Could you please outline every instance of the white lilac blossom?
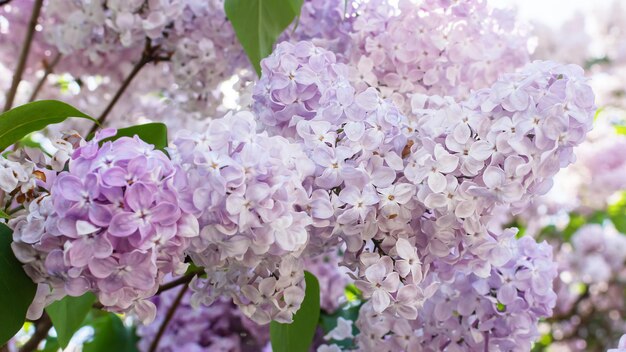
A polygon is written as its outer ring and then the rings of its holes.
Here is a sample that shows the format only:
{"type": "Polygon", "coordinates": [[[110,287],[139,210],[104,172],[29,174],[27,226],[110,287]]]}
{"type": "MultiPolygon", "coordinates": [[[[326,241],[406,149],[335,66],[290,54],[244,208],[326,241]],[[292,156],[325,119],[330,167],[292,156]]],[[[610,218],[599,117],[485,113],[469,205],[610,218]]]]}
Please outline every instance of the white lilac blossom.
{"type": "MultiPolygon", "coordinates": [[[[178,170],[187,177],[175,180],[175,187],[183,192],[180,200],[181,208],[197,217],[201,226],[200,236],[192,241],[189,251],[194,262],[206,269],[208,278],[195,281],[195,302],[209,304],[222,294],[231,296],[245,314],[258,323],[265,324],[273,320],[290,322],[293,314],[299,307],[304,297],[304,274],[302,254],[309,242],[308,227],[313,221],[305,209],[305,187],[315,167],[298,145],[294,144],[279,136],[268,136],[266,132],[258,133],[253,113],[243,111],[210,121],[205,132],[180,133],[173,143],[174,147],[170,151],[178,170]]],[[[331,216],[331,212],[320,216],[331,216]]]]}
{"type": "Polygon", "coordinates": [[[197,218],[181,209],[173,179],[185,176],[176,174],[177,170],[165,154],[135,137],[122,137],[112,142],[102,140],[115,135],[115,130],[102,130],[91,142],[82,141],[72,153],[66,171],[56,172],[47,169],[40,185],[47,190],[27,205],[27,212],[10,220],[9,225],[14,229],[12,246],[16,256],[24,265],[26,271],[36,283],[47,284],[53,296],[80,296],[86,292],[94,292],[105,308],[115,311],[133,310],[143,321],[154,319],[154,306],[146,299],[154,295],[165,274],[181,274],[185,272],[184,253],[190,238],[197,236],[199,231],[197,218]]]}

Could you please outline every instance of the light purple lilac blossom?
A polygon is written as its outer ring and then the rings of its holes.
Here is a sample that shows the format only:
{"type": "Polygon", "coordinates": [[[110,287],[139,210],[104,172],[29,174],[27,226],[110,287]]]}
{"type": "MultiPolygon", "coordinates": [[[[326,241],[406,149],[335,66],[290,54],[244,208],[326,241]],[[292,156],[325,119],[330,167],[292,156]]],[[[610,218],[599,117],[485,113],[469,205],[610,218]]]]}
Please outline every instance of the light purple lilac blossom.
{"type": "Polygon", "coordinates": [[[254,106],[272,132],[299,142],[315,165],[315,180],[307,191],[315,210],[325,216],[313,224],[309,249],[321,248],[337,241],[345,245],[344,264],[353,271],[356,284],[369,301],[360,315],[385,313],[408,320],[416,319],[418,310],[438,291],[439,281],[451,280],[457,275],[475,275],[481,278],[488,278],[494,269],[514,259],[511,236],[490,232],[485,226],[496,205],[507,205],[514,211],[522,209],[532,198],[549,190],[555,172],[573,161],[573,147],[581,143],[591,127],[594,108],[593,95],[580,68],[547,62],[535,62],[514,73],[501,76],[491,87],[473,92],[465,101],[456,101],[451,97],[411,95],[411,113],[405,116],[372,87],[360,92],[349,83],[344,64],[334,64],[333,54],[320,48],[312,50],[310,45],[280,43],[274,54],[264,61],[262,81],[266,88],[256,90],[254,106]],[[322,75],[312,84],[295,81],[297,70],[308,71],[313,58],[325,57],[322,75]],[[283,115],[311,96],[319,96],[314,111],[283,115]],[[290,99],[283,99],[283,81],[294,86],[288,89],[290,99]],[[292,65],[289,69],[279,64],[283,55],[292,65]],[[439,275],[437,280],[425,280],[430,272],[439,275]]]}
{"type": "MultiPolygon", "coordinates": [[[[174,186],[181,192],[180,204],[182,209],[198,218],[201,230],[198,238],[192,240],[189,251],[195,264],[206,269],[209,279],[198,279],[192,287],[196,290],[195,303],[210,304],[221,295],[231,296],[247,316],[261,324],[269,323],[272,319],[283,322],[290,322],[293,314],[299,307],[304,296],[303,263],[302,254],[309,242],[308,226],[314,221],[304,208],[307,200],[305,188],[315,167],[299,146],[279,136],[269,137],[266,132],[258,133],[254,114],[243,111],[212,120],[205,132],[182,132],[174,141],[170,153],[179,173],[187,177],[175,178],[174,186]]],[[[329,211],[322,216],[331,216],[329,211]]]]}
{"type": "Polygon", "coordinates": [[[79,296],[89,291],[96,293],[100,302],[108,309],[115,311],[133,310],[143,321],[154,319],[154,306],[146,299],[155,294],[165,274],[183,274],[188,266],[184,262],[184,252],[191,238],[199,235],[198,220],[180,207],[174,183],[176,169],[166,155],[138,138],[122,137],[112,142],[102,140],[115,135],[116,130],[103,130],[91,141],[81,143],[73,152],[66,171],[46,173],[45,192],[28,205],[29,212],[13,219],[8,223],[14,230],[14,252],[31,278],[38,283],[47,283],[55,296],[61,292],[71,296],[79,296]]]}

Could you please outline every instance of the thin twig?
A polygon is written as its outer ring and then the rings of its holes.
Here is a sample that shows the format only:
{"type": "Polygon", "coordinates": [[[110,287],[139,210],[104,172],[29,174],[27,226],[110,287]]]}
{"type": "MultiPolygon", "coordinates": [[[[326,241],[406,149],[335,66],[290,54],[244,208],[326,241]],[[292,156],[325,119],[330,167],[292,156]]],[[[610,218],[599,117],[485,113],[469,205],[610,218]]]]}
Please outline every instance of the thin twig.
{"type": "Polygon", "coordinates": [[[48,315],[44,312],[42,316],[35,324],[35,332],[31,338],[19,349],[19,352],[31,352],[36,350],[38,346],[47,336],[49,331],[52,326],[52,323],[48,315]]]}
{"type": "Polygon", "coordinates": [[[29,98],[28,102],[33,102],[42,88],[46,81],[48,77],[53,71],[54,68],[60,60],[62,54],[58,53],[49,64],[44,58],[43,62],[44,70],[44,74],[31,94],[30,98],[29,98]]]}
{"type": "Polygon", "coordinates": [[[18,86],[21,80],[27,61],[39,15],[43,4],[43,0],[35,0],[25,39],[22,48],[17,66],[14,72],[12,83],[10,88],[6,96],[4,111],[8,111],[12,107],[17,91],[18,86]]]}
{"type": "Polygon", "coordinates": [[[88,134],[96,133],[95,132],[99,125],[102,125],[113,108],[119,100],[132,81],[135,77],[141,70],[144,66],[152,61],[154,57],[154,49],[151,45],[151,42],[149,38],[146,38],[146,44],[144,50],[140,59],[135,65],[129,74],[122,83],[112,99],[107,106],[98,119],[98,124],[94,124],[88,134]]]}
{"type": "Polygon", "coordinates": [[[156,294],[161,294],[161,293],[176,287],[183,284],[187,284],[198,274],[202,272],[203,271],[196,271],[185,274],[184,276],[167,283],[160,286],[156,294]]]}
{"type": "Polygon", "coordinates": [[[172,305],[168,311],[157,333],[150,347],[149,352],[155,352],[162,337],[169,323],[173,317],[182,300],[189,286],[187,282],[181,289],[172,305]]]}

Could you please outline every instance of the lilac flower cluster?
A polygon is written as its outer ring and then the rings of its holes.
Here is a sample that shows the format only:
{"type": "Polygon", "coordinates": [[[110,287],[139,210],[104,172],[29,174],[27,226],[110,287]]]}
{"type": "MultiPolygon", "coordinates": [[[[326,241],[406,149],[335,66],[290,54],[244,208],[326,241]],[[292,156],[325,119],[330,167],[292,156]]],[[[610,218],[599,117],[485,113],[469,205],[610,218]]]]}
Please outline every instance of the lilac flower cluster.
{"type": "Polygon", "coordinates": [[[337,78],[334,68],[336,61],[335,55],[331,52],[317,47],[310,42],[302,41],[294,44],[287,42],[280,43],[272,54],[261,62],[263,75],[253,89],[254,109],[258,112],[260,121],[266,126],[275,127],[277,133],[281,133],[285,136],[295,134],[295,123],[300,119],[308,120],[314,117],[318,112],[323,93],[327,91],[337,78]],[[296,115],[298,119],[294,119],[296,115]]]}
{"type": "Polygon", "coordinates": [[[429,211],[437,215],[435,219],[427,221],[437,234],[429,239],[428,253],[438,258],[459,259],[462,254],[457,248],[467,249],[479,258],[486,259],[493,244],[483,236],[490,211],[497,205],[510,206],[513,211],[520,210],[535,196],[545,193],[552,185],[552,178],[560,168],[573,162],[573,147],[581,143],[592,125],[594,107],[593,94],[585,81],[580,68],[573,66],[562,66],[547,62],[535,62],[517,73],[503,76],[491,88],[478,91],[461,105],[446,99],[416,95],[412,96],[413,114],[412,119],[418,126],[404,173],[406,177],[418,186],[418,197],[429,211]]]}
{"type": "MultiPolygon", "coordinates": [[[[269,330],[267,326],[261,327],[243,316],[233,303],[225,299],[218,300],[209,307],[201,307],[195,310],[191,305],[191,294],[187,293],[173,315],[159,341],[157,351],[161,352],[182,351],[198,352],[203,351],[229,351],[252,352],[261,351],[269,340],[269,330]]],[[[160,295],[151,300],[157,305],[157,319],[149,325],[143,325],[138,328],[137,332],[140,338],[138,345],[140,351],[148,352],[166,315],[173,303],[177,292],[174,290],[160,295]]]]}
{"type": "Polygon", "coordinates": [[[419,4],[406,0],[400,0],[399,11],[386,1],[379,0],[366,3],[358,8],[359,14],[354,21],[352,33],[353,41],[351,48],[351,80],[359,91],[371,86],[379,88],[384,96],[391,98],[404,113],[410,110],[408,94],[416,93],[449,95],[461,98],[468,96],[471,90],[487,87],[496,80],[501,73],[510,72],[528,62],[527,35],[516,23],[514,14],[504,10],[489,8],[486,1],[468,0],[452,2],[445,0],[426,1],[419,4]]]}
{"type": "MultiPolygon", "coordinates": [[[[325,214],[312,224],[310,248],[323,248],[339,241],[345,244],[344,264],[354,271],[355,283],[369,302],[361,312],[361,316],[391,314],[401,319],[414,320],[422,306],[437,290],[437,281],[445,281],[443,276],[433,281],[423,279],[432,271],[437,274],[447,271],[449,280],[457,274],[486,278],[497,268],[515,259],[510,237],[489,232],[485,226],[491,210],[498,204],[505,204],[515,209],[521,208],[535,196],[547,190],[556,171],[572,161],[572,148],[583,140],[593,118],[593,96],[579,68],[544,62],[533,63],[517,73],[503,76],[491,87],[473,93],[465,102],[457,103],[450,97],[411,95],[412,114],[405,117],[372,87],[360,92],[347,81],[345,66],[333,63],[334,55],[322,49],[310,50],[308,45],[280,43],[274,54],[263,63],[263,80],[269,89],[258,89],[255,95],[256,108],[273,131],[299,142],[315,165],[314,182],[308,192],[313,216],[325,214]],[[276,109],[265,103],[280,94],[285,77],[295,77],[279,65],[265,63],[280,63],[310,52],[328,57],[325,71],[330,77],[318,77],[316,85],[294,84],[293,94],[276,109]],[[292,114],[287,121],[281,112],[299,106],[300,97],[308,97],[310,85],[319,97],[315,111],[303,116],[292,114]],[[297,47],[306,48],[306,52],[296,51],[297,47]]],[[[304,59],[291,70],[309,70],[311,59],[304,59]]]]}
{"type": "Polygon", "coordinates": [[[550,316],[556,300],[556,296],[551,287],[551,282],[557,275],[556,265],[552,260],[552,248],[544,242],[539,244],[529,237],[524,237],[518,240],[514,239],[515,231],[508,231],[501,236],[512,238],[512,259],[492,268],[489,277],[481,277],[475,274],[449,273],[449,276],[433,273],[431,279],[440,285],[437,291],[418,312],[416,320],[398,319],[388,314],[360,314],[357,324],[362,333],[356,337],[361,350],[376,350],[392,345],[396,350],[409,351],[421,350],[426,351],[493,351],[530,350],[532,341],[538,336],[536,324],[539,318],[550,316]]]}
{"type": "Polygon", "coordinates": [[[145,3],[141,1],[119,2],[111,2],[102,0],[86,2],[79,2],[63,0],[50,3],[46,8],[46,17],[48,24],[46,32],[49,41],[55,45],[62,54],[69,54],[80,51],[93,62],[97,63],[104,56],[110,53],[132,49],[142,48],[144,40],[148,38],[157,43],[163,43],[171,32],[175,32],[171,25],[182,15],[186,5],[186,1],[152,1],[145,3]]]}
{"type": "Polygon", "coordinates": [[[279,136],[269,137],[266,132],[258,133],[254,115],[244,111],[211,121],[205,132],[200,133],[190,132],[178,134],[170,153],[180,172],[186,174],[186,179],[177,179],[175,185],[181,192],[181,208],[197,217],[201,226],[200,236],[192,241],[189,251],[194,262],[207,270],[208,280],[197,280],[194,286],[196,303],[210,304],[221,295],[231,295],[247,316],[261,324],[269,323],[272,319],[283,322],[290,322],[293,314],[299,307],[304,296],[304,273],[301,255],[309,241],[308,227],[313,221],[305,210],[307,177],[313,173],[313,166],[299,146],[279,136]]]}
{"type": "Polygon", "coordinates": [[[172,72],[179,87],[185,96],[183,104],[189,111],[200,111],[210,114],[214,114],[223,98],[223,92],[219,89],[221,84],[235,75],[240,82],[250,82],[254,80],[252,69],[241,45],[238,41],[234,31],[225,14],[223,0],[212,0],[204,3],[190,1],[180,18],[176,23],[176,28],[181,32],[174,41],[174,53],[172,57],[172,72]]]}
{"type": "Polygon", "coordinates": [[[145,299],[153,296],[165,274],[184,274],[187,265],[183,261],[189,238],[197,236],[199,231],[197,218],[181,209],[178,200],[179,195],[174,187],[174,178],[185,177],[176,173],[176,169],[166,155],[138,138],[122,137],[112,142],[102,140],[115,135],[116,130],[104,130],[89,142],[81,141],[71,155],[67,171],[56,172],[46,170],[43,187],[48,190],[28,205],[28,213],[12,218],[9,224],[14,230],[13,248],[18,259],[24,263],[26,271],[36,283],[45,283],[49,285],[53,295],[79,296],[88,291],[97,293],[99,301],[108,309],[116,311],[134,310],[143,321],[154,319],[154,306],[145,299]]]}

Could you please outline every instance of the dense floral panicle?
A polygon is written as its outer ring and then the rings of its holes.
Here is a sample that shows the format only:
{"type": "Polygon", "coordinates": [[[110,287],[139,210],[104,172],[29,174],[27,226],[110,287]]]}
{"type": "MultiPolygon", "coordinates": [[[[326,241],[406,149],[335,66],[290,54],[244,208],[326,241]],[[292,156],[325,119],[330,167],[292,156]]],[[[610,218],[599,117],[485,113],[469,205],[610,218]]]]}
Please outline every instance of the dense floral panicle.
{"type": "MultiPolygon", "coordinates": [[[[183,298],[181,303],[176,310],[159,341],[157,352],[184,351],[196,352],[205,351],[227,351],[254,352],[262,350],[269,341],[269,328],[265,326],[259,326],[244,316],[230,300],[220,299],[210,306],[205,306],[193,308],[191,304],[191,292],[187,292],[183,298]]],[[[174,289],[151,299],[157,307],[157,319],[149,325],[138,326],[137,332],[140,338],[138,346],[141,351],[149,351],[160,327],[178,292],[174,289]]]]}
{"type": "Polygon", "coordinates": [[[317,46],[322,47],[335,53],[341,57],[345,54],[350,52],[352,38],[351,37],[354,21],[357,16],[358,9],[361,5],[360,2],[352,0],[347,1],[341,0],[306,0],[303,3],[300,15],[296,23],[285,31],[278,42],[285,41],[295,42],[298,41],[309,41],[317,46]]]}
{"type": "Polygon", "coordinates": [[[432,271],[425,280],[439,283],[439,288],[418,312],[416,320],[400,319],[388,313],[378,315],[369,302],[362,307],[357,323],[360,333],[356,339],[361,350],[375,350],[389,346],[402,351],[484,351],[518,351],[530,350],[531,344],[538,336],[536,324],[539,318],[550,316],[556,299],[551,282],[557,274],[556,265],[552,259],[552,248],[544,242],[539,244],[529,237],[514,240],[514,232],[502,234],[513,238],[511,259],[493,267],[488,278],[473,274],[453,273],[448,279],[432,271]]]}
{"type": "Polygon", "coordinates": [[[176,188],[182,191],[181,207],[198,218],[201,226],[201,235],[192,241],[190,252],[195,263],[207,269],[208,279],[196,281],[196,302],[209,304],[220,294],[230,294],[246,315],[263,325],[273,319],[285,322],[291,321],[292,315],[299,307],[304,295],[303,264],[301,256],[309,241],[307,227],[313,221],[306,211],[305,183],[314,170],[314,165],[298,146],[279,136],[269,137],[266,132],[258,133],[254,115],[244,111],[211,121],[205,132],[199,133],[192,132],[182,133],[175,139],[170,152],[179,170],[186,174],[186,179],[176,183],[176,188]]]}
{"type": "Polygon", "coordinates": [[[144,4],[140,1],[112,2],[101,0],[85,2],[78,2],[67,0],[60,0],[47,4],[45,11],[48,23],[47,32],[48,40],[56,46],[62,54],[66,55],[80,52],[92,61],[97,62],[110,52],[121,51],[136,48],[142,49],[146,37],[161,45],[173,31],[172,23],[181,16],[186,5],[186,1],[151,1],[144,4]]]}
{"type": "Polygon", "coordinates": [[[505,10],[488,8],[487,1],[465,0],[452,3],[448,1],[425,1],[418,4],[407,0],[401,0],[398,10],[386,1],[376,0],[364,4],[357,9],[359,14],[354,21],[352,34],[353,40],[351,48],[351,79],[359,91],[372,86],[380,89],[386,97],[390,97],[404,113],[410,110],[409,95],[413,93],[448,95],[461,99],[468,96],[471,90],[490,86],[503,72],[509,72],[528,62],[527,36],[515,21],[515,15],[505,10]]]}
{"type": "Polygon", "coordinates": [[[237,76],[237,80],[243,84],[251,82],[256,78],[242,47],[238,41],[233,28],[224,13],[224,0],[212,0],[202,3],[195,1],[188,1],[182,15],[175,23],[177,34],[176,39],[168,38],[173,41],[172,72],[179,87],[177,94],[184,95],[184,106],[191,111],[201,111],[213,115],[223,99],[223,92],[220,85],[233,76],[237,76]]]}
{"type": "Polygon", "coordinates": [[[88,291],[95,292],[105,308],[117,311],[132,309],[143,319],[149,320],[154,317],[153,305],[144,300],[155,293],[164,275],[171,273],[180,274],[185,271],[184,252],[191,238],[197,236],[199,231],[197,219],[180,207],[173,181],[185,175],[176,175],[176,169],[166,155],[138,138],[122,137],[114,141],[102,141],[116,134],[115,130],[103,130],[90,142],[81,141],[71,155],[67,169],[58,173],[46,171],[46,188],[50,193],[43,193],[28,205],[28,211],[8,222],[14,231],[13,249],[16,255],[25,265],[25,269],[35,282],[49,285],[55,296],[60,292],[77,297],[88,291]]]}
{"type": "Polygon", "coordinates": [[[299,119],[309,120],[315,116],[320,108],[320,100],[323,94],[333,83],[336,78],[334,67],[336,60],[335,55],[331,52],[317,47],[310,42],[302,41],[294,44],[287,42],[280,43],[276,48],[271,56],[261,61],[262,73],[261,78],[254,88],[254,110],[258,111],[260,120],[267,126],[275,126],[281,134],[285,135],[286,127],[295,132],[295,122],[299,119]]]}
{"type": "MultiPolygon", "coordinates": [[[[56,67],[57,71],[70,73],[75,77],[98,74],[104,75],[113,82],[116,89],[130,70],[125,66],[131,66],[142,60],[148,59],[154,63],[166,62],[159,73],[150,77],[156,77],[157,85],[141,84],[142,95],[157,91],[171,99],[170,103],[192,113],[201,113],[204,117],[223,110],[224,94],[223,88],[236,78],[235,89],[246,87],[256,80],[253,70],[225,14],[223,0],[198,1],[188,0],[115,3],[111,4],[103,0],[84,3],[67,0],[60,0],[43,5],[42,24],[47,41],[64,56],[56,67]],[[177,85],[170,85],[172,78],[177,85]]],[[[348,19],[344,8],[346,4],[341,0],[325,1],[311,0],[304,3],[298,25],[294,25],[278,41],[314,40],[325,47],[345,51],[350,40],[349,31],[352,21],[348,19]]],[[[142,78],[149,79],[145,73],[142,78]]]]}
{"type": "Polygon", "coordinates": [[[461,105],[449,99],[416,95],[412,97],[413,113],[410,118],[415,127],[407,165],[404,171],[406,177],[418,187],[418,198],[436,217],[431,226],[438,229],[437,234],[429,240],[429,253],[437,257],[460,258],[456,247],[461,245],[479,257],[485,258],[486,252],[493,244],[490,240],[485,243],[485,225],[491,211],[497,205],[509,206],[514,212],[522,209],[534,197],[545,193],[552,185],[552,179],[558,170],[574,161],[573,148],[583,141],[593,122],[594,96],[579,67],[563,66],[548,62],[535,62],[516,73],[503,76],[490,88],[479,90],[461,105]]]}
{"type": "MultiPolygon", "coordinates": [[[[418,310],[436,293],[442,294],[437,281],[452,280],[457,274],[488,278],[494,267],[499,267],[514,259],[513,237],[509,231],[503,235],[488,231],[485,225],[494,206],[501,204],[520,210],[530,199],[547,190],[556,171],[572,161],[572,148],[582,141],[591,124],[594,106],[593,96],[579,68],[537,61],[517,73],[503,76],[490,87],[472,93],[466,101],[457,102],[452,97],[411,95],[412,113],[407,117],[372,87],[360,92],[346,80],[347,72],[342,64],[329,64],[317,81],[326,83],[314,87],[321,92],[315,112],[305,117],[290,114],[286,120],[263,104],[256,107],[269,116],[261,121],[271,126],[271,131],[300,142],[315,165],[314,181],[308,194],[318,214],[326,214],[311,232],[311,246],[340,240],[345,243],[344,265],[352,269],[356,285],[363,293],[372,314],[412,320],[418,316],[418,310]],[[438,278],[425,280],[429,272],[436,274],[438,278]]],[[[293,53],[284,51],[280,49],[262,63],[280,63],[283,56],[290,57],[293,53]]],[[[256,102],[264,102],[271,98],[271,90],[257,90],[256,102]]],[[[261,79],[271,85],[279,80],[267,69],[261,79]]],[[[315,49],[319,55],[327,55],[324,49],[315,49]]]]}

